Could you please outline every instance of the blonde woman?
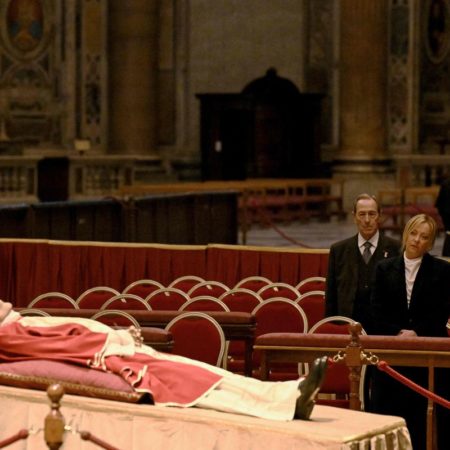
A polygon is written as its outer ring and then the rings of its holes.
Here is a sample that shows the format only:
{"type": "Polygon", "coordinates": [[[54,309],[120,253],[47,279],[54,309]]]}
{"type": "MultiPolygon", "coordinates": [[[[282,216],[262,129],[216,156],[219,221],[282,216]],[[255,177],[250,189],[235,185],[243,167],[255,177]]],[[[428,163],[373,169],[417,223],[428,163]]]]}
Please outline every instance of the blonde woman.
{"type": "MultiPolygon", "coordinates": [[[[433,218],[423,213],[410,218],[404,229],[402,241],[402,255],[379,262],[376,268],[371,301],[373,320],[373,333],[384,335],[394,335],[402,337],[422,336],[441,337],[447,336],[446,325],[450,312],[450,263],[430,255],[436,238],[437,226],[433,218]]],[[[411,435],[414,450],[425,448],[426,400],[386,375],[377,371],[373,380],[372,399],[375,412],[402,416],[406,419],[411,435]]],[[[450,448],[447,428],[450,420],[448,412],[438,408],[438,429],[439,449],[450,448]],[[439,427],[439,423],[444,424],[447,420],[446,426],[439,427]]],[[[426,387],[427,383],[426,370],[417,368],[400,368],[403,374],[426,387]]],[[[448,371],[437,372],[437,388],[443,396],[448,397],[449,393],[448,371]]]]}

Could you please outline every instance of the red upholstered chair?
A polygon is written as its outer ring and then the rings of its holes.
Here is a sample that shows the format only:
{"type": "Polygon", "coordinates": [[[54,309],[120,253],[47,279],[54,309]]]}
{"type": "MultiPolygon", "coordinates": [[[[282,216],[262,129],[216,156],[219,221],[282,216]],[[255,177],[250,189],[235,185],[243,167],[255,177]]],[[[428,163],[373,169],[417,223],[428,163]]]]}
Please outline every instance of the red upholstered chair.
{"type": "Polygon", "coordinates": [[[216,281],[204,281],[197,284],[190,289],[187,294],[192,298],[197,297],[202,295],[206,296],[210,296],[218,298],[225,292],[229,291],[229,288],[224,284],[220,282],[216,281]]]}
{"type": "Polygon", "coordinates": [[[20,315],[23,316],[37,316],[50,317],[51,315],[45,311],[34,308],[25,308],[21,310],[20,311],[20,315]]]}
{"type": "Polygon", "coordinates": [[[326,278],[321,276],[312,276],[314,277],[309,277],[302,280],[296,285],[296,289],[298,290],[301,295],[307,292],[320,290],[321,291],[325,291],[326,285],[326,278]]]}
{"type": "Polygon", "coordinates": [[[223,360],[225,349],[225,339],[223,331],[218,322],[210,316],[201,312],[187,312],[176,317],[168,323],[164,330],[171,331],[174,341],[172,353],[200,361],[217,366],[221,366],[223,360]]]}
{"type": "Polygon", "coordinates": [[[69,296],[63,293],[57,292],[48,292],[38,296],[30,302],[27,306],[27,308],[70,308],[79,309],[79,308],[75,301],[69,296]]]}
{"type": "Polygon", "coordinates": [[[103,304],[100,309],[103,310],[114,310],[112,309],[121,310],[137,310],[135,309],[144,310],[151,310],[151,308],[145,301],[145,300],[138,296],[133,294],[120,294],[112,297],[103,304]]]}
{"type": "Polygon", "coordinates": [[[275,283],[272,283],[260,289],[258,293],[263,300],[264,301],[271,298],[284,298],[292,300],[297,301],[300,296],[300,294],[295,287],[286,283],[279,282],[275,283]]]}
{"type": "MultiPolygon", "coordinates": [[[[350,390],[349,371],[345,364],[335,364],[328,367],[326,377],[319,394],[317,403],[339,407],[349,408],[349,396],[350,390]]],[[[355,322],[351,319],[343,316],[331,316],[323,319],[318,322],[310,328],[309,333],[334,334],[343,334],[348,335],[348,325],[355,322]]],[[[366,366],[363,367],[361,371],[360,394],[361,400],[364,400],[363,389],[366,366]]],[[[306,364],[306,371],[308,371],[308,364],[306,364]]],[[[367,334],[363,329],[362,334],[367,334]]]]}
{"type": "Polygon", "coordinates": [[[214,297],[208,296],[202,295],[204,296],[199,296],[191,299],[180,307],[179,311],[230,311],[228,307],[221,301],[214,297]]]}
{"type": "Polygon", "coordinates": [[[128,327],[133,326],[138,329],[140,329],[140,326],[138,322],[135,318],[125,311],[119,310],[110,309],[108,310],[103,310],[99,311],[91,316],[91,319],[99,321],[103,323],[112,327],[128,327]]]}
{"type": "Polygon", "coordinates": [[[193,275],[186,275],[177,278],[168,285],[168,287],[171,287],[179,289],[186,293],[196,285],[206,280],[201,277],[193,275]]]}
{"type": "Polygon", "coordinates": [[[297,302],[302,308],[306,314],[308,319],[308,323],[310,328],[325,317],[325,291],[321,290],[314,290],[301,295],[297,302]]]}
{"type": "Polygon", "coordinates": [[[238,282],[234,287],[235,289],[238,288],[244,288],[257,292],[262,288],[272,283],[273,282],[269,279],[265,277],[261,276],[251,276],[243,279],[238,282]]]}
{"type": "Polygon", "coordinates": [[[131,283],[121,292],[124,294],[133,294],[143,298],[147,297],[150,293],[156,290],[164,287],[162,284],[154,280],[148,279],[142,279],[131,283]]]}
{"type": "MultiPolygon", "coordinates": [[[[255,338],[263,334],[287,332],[292,333],[306,333],[308,329],[308,321],[305,313],[299,305],[294,301],[284,298],[273,298],[264,301],[256,307],[253,311],[256,321],[255,338]]],[[[268,379],[275,380],[297,379],[300,375],[301,369],[298,364],[288,363],[273,364],[268,379]]],[[[253,351],[254,376],[259,377],[260,355],[260,351],[253,351]]]]}
{"type": "Polygon", "coordinates": [[[189,296],[184,292],[176,288],[165,287],[157,290],[151,293],[144,299],[146,303],[150,306],[152,310],[179,310],[182,305],[190,300],[189,296]]]}
{"type": "Polygon", "coordinates": [[[120,292],[113,288],[106,286],[98,286],[86,290],[75,300],[79,308],[88,309],[100,309],[103,304],[112,297],[120,294],[120,292]]]}
{"type": "Polygon", "coordinates": [[[223,293],[219,298],[231,311],[240,312],[248,312],[250,313],[263,301],[259,295],[255,292],[245,288],[233,288],[228,291],[223,293]]]}
{"type": "MultiPolygon", "coordinates": [[[[234,288],[222,294],[219,298],[231,311],[238,312],[246,312],[250,313],[263,301],[256,292],[243,288],[234,288]]],[[[244,360],[245,354],[245,344],[241,341],[231,341],[228,346],[227,357],[227,369],[230,371],[243,374],[245,364],[244,360]]]]}

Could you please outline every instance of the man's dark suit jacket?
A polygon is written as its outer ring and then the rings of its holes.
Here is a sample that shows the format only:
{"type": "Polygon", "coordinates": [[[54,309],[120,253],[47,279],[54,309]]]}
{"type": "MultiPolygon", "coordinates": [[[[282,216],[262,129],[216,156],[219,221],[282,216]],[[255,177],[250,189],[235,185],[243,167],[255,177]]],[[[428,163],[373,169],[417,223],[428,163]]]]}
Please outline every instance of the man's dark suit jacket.
{"type": "MultiPolygon", "coordinates": [[[[358,245],[358,234],[352,237],[336,243],[331,246],[329,256],[326,295],[326,317],[330,316],[339,315],[353,318],[353,313],[358,283],[358,262],[361,254],[358,245]]],[[[400,250],[400,243],[396,240],[385,236],[380,233],[378,244],[370,260],[374,263],[380,260],[398,255],[400,250]]]]}
{"type": "Polygon", "coordinates": [[[446,324],[450,314],[450,263],[427,254],[425,254],[415,280],[411,296],[409,309],[407,303],[405,273],[405,266],[403,256],[399,256],[379,263],[376,268],[371,300],[373,317],[373,332],[377,334],[390,335],[397,335],[401,329],[412,329],[420,336],[443,337],[447,336],[446,324]]]}

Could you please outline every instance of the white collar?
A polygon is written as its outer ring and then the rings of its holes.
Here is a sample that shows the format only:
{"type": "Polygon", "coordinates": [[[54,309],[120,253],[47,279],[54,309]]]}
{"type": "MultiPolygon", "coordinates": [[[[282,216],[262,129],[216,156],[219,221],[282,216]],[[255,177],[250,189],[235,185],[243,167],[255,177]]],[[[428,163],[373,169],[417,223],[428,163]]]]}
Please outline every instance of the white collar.
{"type": "Polygon", "coordinates": [[[412,267],[420,264],[423,258],[423,255],[419,257],[412,259],[411,259],[406,256],[406,252],[405,251],[403,255],[404,257],[405,265],[409,267],[412,267]]]}
{"type": "Polygon", "coordinates": [[[359,232],[358,235],[358,248],[364,247],[363,246],[366,241],[371,243],[374,249],[377,248],[378,243],[379,239],[379,231],[377,230],[375,234],[369,239],[367,240],[364,238],[362,236],[359,232]]]}

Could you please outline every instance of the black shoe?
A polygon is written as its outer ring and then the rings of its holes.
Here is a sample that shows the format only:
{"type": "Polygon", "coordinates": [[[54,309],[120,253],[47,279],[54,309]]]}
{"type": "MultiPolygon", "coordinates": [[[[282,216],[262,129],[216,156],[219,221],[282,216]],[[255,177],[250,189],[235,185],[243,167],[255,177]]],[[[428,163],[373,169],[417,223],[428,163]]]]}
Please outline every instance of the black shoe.
{"type": "Polygon", "coordinates": [[[305,378],[300,381],[299,388],[301,394],[297,400],[295,414],[295,418],[303,420],[307,420],[309,419],[315,404],[315,398],[320,389],[325,377],[329,357],[325,356],[324,357],[318,358],[313,362],[310,372],[305,378]]]}

